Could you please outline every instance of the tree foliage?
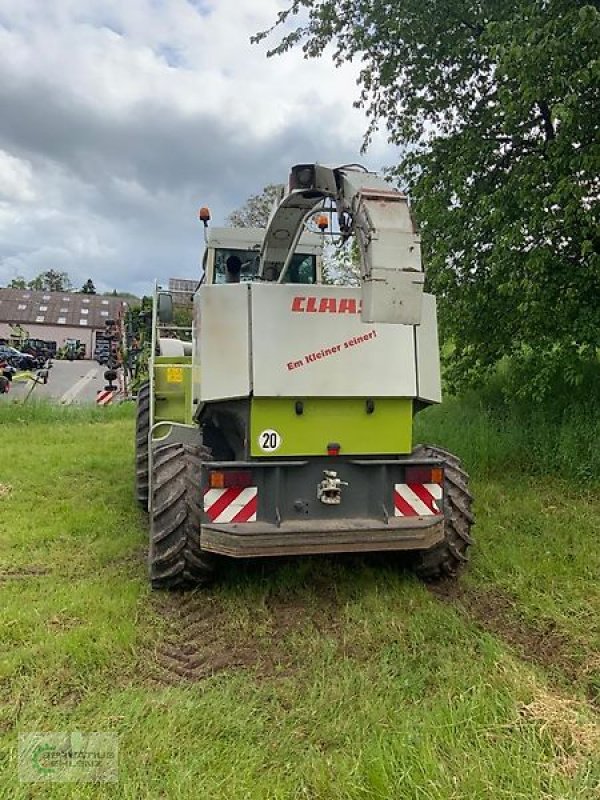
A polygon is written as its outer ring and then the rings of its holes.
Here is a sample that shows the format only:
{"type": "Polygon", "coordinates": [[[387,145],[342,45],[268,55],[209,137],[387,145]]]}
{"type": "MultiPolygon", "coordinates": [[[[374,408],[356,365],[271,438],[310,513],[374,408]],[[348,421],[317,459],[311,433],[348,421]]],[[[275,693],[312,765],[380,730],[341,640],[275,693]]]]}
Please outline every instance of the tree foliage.
{"type": "Polygon", "coordinates": [[[323,255],[323,279],[325,283],[335,285],[360,286],[360,255],[357,240],[353,238],[344,242],[337,242],[325,243],[323,255]]]}
{"type": "MultiPolygon", "coordinates": [[[[439,297],[442,333],[452,344],[451,375],[456,383],[474,381],[506,355],[545,367],[559,362],[568,381],[578,381],[577,363],[596,355],[600,342],[600,273],[598,200],[600,193],[600,59],[600,10],[597,0],[403,0],[394,3],[365,0],[294,0],[273,25],[287,31],[269,55],[301,45],[307,57],[318,57],[333,42],[335,61],[361,60],[359,105],[365,108],[370,120],[365,144],[377,126],[386,127],[391,141],[404,146],[404,156],[393,172],[399,182],[411,192],[422,231],[429,285],[439,297]]],[[[543,389],[543,369],[536,374],[543,389]]],[[[259,41],[271,32],[256,35],[259,41]]]]}
{"type": "Polygon", "coordinates": [[[50,269],[38,275],[32,280],[27,283],[27,287],[32,290],[55,292],[62,292],[69,291],[73,285],[67,273],[52,269],[50,269]]]}
{"type": "Polygon", "coordinates": [[[273,184],[267,184],[261,193],[250,197],[242,207],[233,211],[228,217],[228,223],[234,227],[266,227],[274,204],[280,199],[282,190],[281,186],[273,184]]]}
{"type": "Polygon", "coordinates": [[[23,290],[27,288],[27,282],[23,276],[17,276],[10,281],[8,288],[15,289],[19,289],[23,290]]]}
{"type": "Polygon", "coordinates": [[[81,293],[85,294],[96,295],[96,289],[94,284],[91,278],[88,278],[86,282],[82,285],[81,293]]]}

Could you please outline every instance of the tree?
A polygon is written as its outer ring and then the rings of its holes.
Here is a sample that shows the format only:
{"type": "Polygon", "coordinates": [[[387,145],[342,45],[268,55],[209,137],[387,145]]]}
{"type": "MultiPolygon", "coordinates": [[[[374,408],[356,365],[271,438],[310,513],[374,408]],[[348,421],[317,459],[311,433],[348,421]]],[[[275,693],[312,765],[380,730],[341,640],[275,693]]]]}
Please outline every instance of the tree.
{"type": "MultiPolygon", "coordinates": [[[[393,175],[413,195],[416,214],[421,226],[429,285],[439,297],[442,335],[454,345],[450,373],[456,384],[477,380],[503,357],[564,365],[567,380],[577,381],[576,364],[595,355],[600,344],[599,124],[600,110],[598,43],[600,36],[600,12],[597,2],[578,0],[403,0],[397,3],[373,3],[362,0],[295,0],[277,18],[274,29],[302,14],[305,21],[286,35],[268,54],[280,53],[300,44],[308,58],[318,56],[332,42],[336,64],[353,59],[361,60],[359,105],[366,109],[370,121],[364,146],[378,125],[386,126],[391,141],[404,147],[404,155],[393,175]]],[[[257,42],[269,34],[269,30],[254,37],[257,42]]]]}
{"type": "Polygon", "coordinates": [[[17,289],[22,289],[22,290],[27,288],[27,284],[23,276],[18,276],[13,278],[10,283],[8,288],[17,289]]]}
{"type": "Polygon", "coordinates": [[[325,243],[323,255],[323,279],[325,283],[335,285],[360,286],[360,257],[358,245],[356,239],[350,239],[343,243],[325,243]]]}
{"type": "Polygon", "coordinates": [[[251,196],[241,208],[235,210],[228,216],[228,223],[234,227],[266,227],[274,204],[282,197],[282,187],[274,184],[268,184],[263,190],[261,194],[251,196]]]}
{"type": "Polygon", "coordinates": [[[135,294],[130,292],[124,291],[118,291],[114,288],[112,291],[102,292],[102,296],[109,297],[118,297],[123,299],[127,299],[139,303],[141,298],[135,294]]]}
{"type": "Polygon", "coordinates": [[[85,294],[94,295],[96,294],[96,290],[93,282],[91,278],[88,278],[81,289],[81,293],[85,294]]]}
{"type": "Polygon", "coordinates": [[[28,288],[33,290],[55,292],[65,292],[70,290],[72,286],[71,280],[66,272],[61,272],[51,269],[41,273],[27,284],[28,288]]]}

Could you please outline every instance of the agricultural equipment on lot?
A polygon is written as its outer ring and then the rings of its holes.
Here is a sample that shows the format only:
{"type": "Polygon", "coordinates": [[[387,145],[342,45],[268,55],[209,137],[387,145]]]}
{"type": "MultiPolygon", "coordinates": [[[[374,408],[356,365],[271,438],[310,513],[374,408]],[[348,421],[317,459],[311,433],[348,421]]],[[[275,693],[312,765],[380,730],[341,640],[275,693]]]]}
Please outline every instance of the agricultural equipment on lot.
{"type": "Polygon", "coordinates": [[[438,447],[412,445],[412,415],[441,398],[435,298],[424,292],[419,240],[406,198],[377,176],[352,165],[335,169],[306,163],[292,168],[289,189],[274,211],[266,229],[208,229],[209,210],[200,210],[205,229],[204,275],[195,296],[191,345],[173,323],[173,296],[157,287],[154,298],[150,379],[138,392],[136,443],[136,496],[150,514],[149,569],[154,588],[175,588],[208,581],[220,556],[249,557],[368,551],[410,551],[417,572],[424,578],[453,577],[467,558],[473,520],[467,476],[456,457],[438,447]],[[322,284],[322,235],[306,231],[316,214],[329,207],[329,220],[318,217],[320,231],[331,225],[334,205],[341,238],[356,237],[361,261],[361,288],[322,284]]]}
{"type": "Polygon", "coordinates": [[[9,344],[22,352],[24,342],[28,339],[29,335],[28,331],[23,328],[19,323],[9,323],[9,327],[10,331],[9,336],[9,344]]]}
{"type": "Polygon", "coordinates": [[[48,382],[49,368],[47,367],[33,371],[28,369],[19,369],[11,365],[0,356],[0,395],[4,394],[8,394],[13,383],[30,383],[29,391],[22,397],[21,403],[24,404],[29,400],[36,386],[41,384],[46,385],[48,382]]]}
{"type": "Polygon", "coordinates": [[[72,361],[85,359],[86,355],[86,345],[78,339],[66,339],[64,344],[57,352],[55,357],[59,360],[67,360],[72,361]]]}
{"type": "Polygon", "coordinates": [[[25,353],[32,355],[37,361],[40,367],[42,366],[56,356],[57,348],[57,343],[53,341],[48,341],[39,339],[29,338],[24,341],[21,350],[25,353]]]}

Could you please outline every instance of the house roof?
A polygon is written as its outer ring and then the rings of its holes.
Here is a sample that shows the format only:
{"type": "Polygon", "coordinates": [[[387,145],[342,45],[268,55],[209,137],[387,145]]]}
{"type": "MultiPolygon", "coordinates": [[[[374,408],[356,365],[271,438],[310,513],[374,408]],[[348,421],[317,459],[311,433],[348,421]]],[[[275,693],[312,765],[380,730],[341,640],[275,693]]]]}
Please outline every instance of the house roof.
{"type": "Polygon", "coordinates": [[[76,293],[39,291],[15,289],[0,289],[0,322],[30,324],[62,325],[85,328],[104,328],[107,319],[118,319],[128,305],[127,301],[121,298],[76,293]]]}

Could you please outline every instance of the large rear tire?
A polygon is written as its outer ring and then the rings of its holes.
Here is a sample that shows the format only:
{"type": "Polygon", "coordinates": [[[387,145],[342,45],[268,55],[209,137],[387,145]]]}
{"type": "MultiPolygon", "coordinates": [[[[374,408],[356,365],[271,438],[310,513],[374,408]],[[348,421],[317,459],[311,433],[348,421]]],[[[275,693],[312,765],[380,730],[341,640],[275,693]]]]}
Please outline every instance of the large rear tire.
{"type": "Polygon", "coordinates": [[[469,475],[462,469],[459,458],[439,447],[418,445],[413,452],[414,457],[438,458],[444,462],[444,540],[429,550],[419,552],[415,557],[414,568],[418,576],[427,581],[433,581],[445,578],[456,578],[460,570],[469,560],[468,551],[473,542],[470,531],[474,521],[472,506],[473,499],[469,489],[469,475]]]}
{"type": "Polygon", "coordinates": [[[151,582],[153,589],[180,589],[209,582],[214,570],[214,557],[204,552],[200,545],[201,523],[203,500],[200,478],[201,466],[211,455],[203,446],[174,443],[158,447],[153,453],[152,493],[149,565],[151,582]]]}
{"type": "Polygon", "coordinates": [[[147,509],[149,492],[149,460],[148,455],[150,424],[150,387],[148,381],[140,386],[137,397],[136,424],[136,440],[135,444],[136,464],[135,484],[137,501],[143,509],[147,509]]]}

